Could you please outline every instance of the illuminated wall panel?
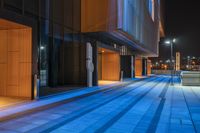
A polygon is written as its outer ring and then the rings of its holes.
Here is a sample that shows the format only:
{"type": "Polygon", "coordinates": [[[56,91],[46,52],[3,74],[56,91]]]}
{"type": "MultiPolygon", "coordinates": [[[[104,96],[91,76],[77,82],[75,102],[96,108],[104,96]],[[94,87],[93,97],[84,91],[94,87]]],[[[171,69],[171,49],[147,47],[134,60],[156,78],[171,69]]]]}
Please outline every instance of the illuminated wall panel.
{"type": "Polygon", "coordinates": [[[181,64],[180,66],[181,62],[180,64],[181,60],[180,57],[181,59],[180,55],[180,52],[176,52],[176,71],[180,71],[180,68],[181,64]]]}
{"type": "Polygon", "coordinates": [[[135,76],[142,76],[142,58],[136,58],[135,61],[135,76]]]}
{"type": "Polygon", "coordinates": [[[117,1],[115,0],[82,0],[81,3],[81,31],[84,32],[91,32],[108,31],[112,31],[116,29],[117,21],[117,1]]]}
{"type": "Polygon", "coordinates": [[[120,75],[120,57],[118,53],[103,53],[102,56],[102,80],[108,80],[119,81],[120,75]]]}
{"type": "Polygon", "coordinates": [[[22,97],[31,99],[31,95],[32,81],[31,82],[32,76],[32,68],[31,70],[32,62],[32,30],[29,28],[26,29],[16,29],[0,30],[0,40],[2,40],[0,43],[0,74],[1,72],[0,79],[0,96],[1,96],[22,97]]]}

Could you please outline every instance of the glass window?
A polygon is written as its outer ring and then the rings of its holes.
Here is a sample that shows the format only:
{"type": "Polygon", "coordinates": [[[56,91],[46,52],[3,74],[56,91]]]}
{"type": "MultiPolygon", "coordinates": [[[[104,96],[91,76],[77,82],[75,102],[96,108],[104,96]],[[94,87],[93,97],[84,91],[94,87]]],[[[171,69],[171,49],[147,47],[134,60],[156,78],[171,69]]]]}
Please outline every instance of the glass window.
{"type": "Polygon", "coordinates": [[[17,12],[21,12],[22,11],[22,7],[23,3],[22,5],[22,0],[4,0],[4,4],[5,8],[9,9],[10,10],[16,11],[17,12]]]}
{"type": "Polygon", "coordinates": [[[73,29],[73,0],[66,0],[68,1],[64,0],[64,24],[66,28],[73,29]]]}
{"type": "Polygon", "coordinates": [[[40,13],[43,18],[48,19],[49,19],[50,15],[50,1],[48,0],[39,0],[40,4],[40,13]]]}
{"type": "Polygon", "coordinates": [[[40,43],[41,41],[40,46],[40,50],[39,48],[40,52],[40,85],[43,86],[48,86],[48,77],[49,63],[48,58],[49,60],[48,56],[49,44],[49,23],[50,22],[46,21],[43,20],[40,27],[41,27],[40,32],[41,36],[40,37],[41,40],[40,43]]]}
{"type": "Polygon", "coordinates": [[[151,16],[154,21],[154,0],[148,0],[148,9],[151,16]]]}
{"type": "Polygon", "coordinates": [[[51,86],[54,86],[59,85],[59,71],[61,64],[62,58],[60,58],[60,50],[62,50],[61,47],[63,43],[63,30],[62,26],[54,23],[53,26],[53,40],[52,45],[50,50],[51,54],[49,54],[50,56],[50,75],[49,77],[51,82],[51,86]]]}
{"type": "Polygon", "coordinates": [[[53,2],[52,1],[53,7],[53,21],[57,23],[58,24],[63,24],[64,11],[63,7],[64,9],[64,1],[62,0],[52,0],[53,2]]]}
{"type": "Polygon", "coordinates": [[[24,5],[25,13],[32,14],[33,15],[37,15],[38,13],[38,9],[39,5],[37,4],[39,4],[38,0],[24,0],[24,5]]]}
{"type": "Polygon", "coordinates": [[[150,14],[152,15],[152,10],[153,6],[152,8],[153,4],[152,6],[152,0],[147,0],[149,1],[148,6],[150,14]]]}
{"type": "Polygon", "coordinates": [[[73,0],[73,29],[75,32],[79,32],[81,28],[81,19],[80,21],[81,17],[81,7],[80,9],[81,5],[81,0],[73,0]]]}

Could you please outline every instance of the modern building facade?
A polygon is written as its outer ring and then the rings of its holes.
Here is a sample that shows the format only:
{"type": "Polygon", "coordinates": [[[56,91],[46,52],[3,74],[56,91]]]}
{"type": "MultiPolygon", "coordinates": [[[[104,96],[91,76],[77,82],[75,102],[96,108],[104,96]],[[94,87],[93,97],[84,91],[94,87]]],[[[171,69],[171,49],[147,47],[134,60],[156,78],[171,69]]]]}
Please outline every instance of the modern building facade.
{"type": "Polygon", "coordinates": [[[136,76],[147,75],[149,72],[148,68],[150,68],[147,59],[149,57],[158,55],[158,45],[161,26],[160,19],[160,5],[159,0],[0,0],[0,74],[0,96],[20,97],[23,98],[34,99],[37,95],[42,96],[67,90],[70,88],[81,86],[94,86],[103,80],[111,80],[118,81],[124,78],[132,78],[136,76]]]}

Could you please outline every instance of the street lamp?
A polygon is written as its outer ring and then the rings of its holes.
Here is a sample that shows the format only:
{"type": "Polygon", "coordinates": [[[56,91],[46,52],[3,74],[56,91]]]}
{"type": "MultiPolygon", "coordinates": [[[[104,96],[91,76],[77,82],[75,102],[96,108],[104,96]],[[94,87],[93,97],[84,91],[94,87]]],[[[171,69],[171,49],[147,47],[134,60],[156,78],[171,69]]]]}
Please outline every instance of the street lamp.
{"type": "Polygon", "coordinates": [[[175,85],[173,83],[173,77],[174,69],[173,56],[173,46],[176,41],[175,37],[174,39],[170,40],[166,40],[165,43],[166,44],[170,45],[171,47],[171,62],[170,60],[171,64],[171,68],[172,66],[171,71],[171,85],[175,85]]]}
{"type": "Polygon", "coordinates": [[[191,57],[189,55],[187,58],[187,65],[188,65],[187,69],[190,70],[191,68],[191,63],[190,65],[191,59],[191,57]]]}

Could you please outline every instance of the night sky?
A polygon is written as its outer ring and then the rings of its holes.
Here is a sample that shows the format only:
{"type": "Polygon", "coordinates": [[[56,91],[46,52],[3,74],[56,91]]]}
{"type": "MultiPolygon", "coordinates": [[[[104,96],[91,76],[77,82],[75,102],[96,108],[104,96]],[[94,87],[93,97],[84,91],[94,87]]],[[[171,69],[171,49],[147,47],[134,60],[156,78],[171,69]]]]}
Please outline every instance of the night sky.
{"type": "MultiPolygon", "coordinates": [[[[175,51],[177,51],[181,52],[182,57],[185,56],[199,56],[200,58],[200,5],[198,0],[187,1],[185,0],[166,0],[165,5],[165,31],[166,35],[165,39],[172,37],[176,37],[177,38],[177,42],[175,47],[175,51]]],[[[170,57],[170,47],[164,46],[165,45],[160,45],[160,57],[170,57]]]]}

